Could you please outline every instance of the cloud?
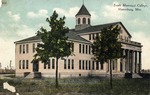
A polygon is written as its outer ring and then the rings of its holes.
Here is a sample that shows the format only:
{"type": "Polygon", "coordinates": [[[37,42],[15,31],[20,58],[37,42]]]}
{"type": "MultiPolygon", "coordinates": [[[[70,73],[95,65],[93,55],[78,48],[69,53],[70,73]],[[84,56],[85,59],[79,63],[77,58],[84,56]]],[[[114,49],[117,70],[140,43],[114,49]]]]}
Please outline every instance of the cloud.
{"type": "Polygon", "coordinates": [[[63,15],[66,17],[75,17],[76,13],[79,11],[79,7],[72,7],[74,8],[69,8],[69,10],[65,10],[60,8],[54,8],[53,11],[55,10],[58,14],[63,15]]]}
{"type": "Polygon", "coordinates": [[[98,18],[98,15],[97,17],[96,12],[92,11],[90,13],[91,15],[91,19],[94,20],[98,18]]]}
{"type": "Polygon", "coordinates": [[[131,20],[130,19],[130,23],[134,24],[132,25],[137,25],[141,27],[143,26],[147,27],[145,26],[148,26],[148,22],[142,19],[136,18],[131,20]]]}
{"type": "MultiPolygon", "coordinates": [[[[21,39],[33,36],[34,34],[35,36],[36,30],[35,29],[24,24],[25,25],[22,25],[15,23],[13,24],[9,24],[3,28],[0,32],[0,38],[5,39],[5,40],[9,38],[10,39],[14,40],[15,39],[21,39]]],[[[1,23],[0,25],[1,27],[1,23]]]]}
{"type": "Polygon", "coordinates": [[[142,51],[142,68],[146,69],[150,69],[150,60],[149,56],[150,52],[150,46],[149,41],[150,43],[150,38],[146,33],[140,32],[133,32],[133,38],[134,36],[133,40],[140,42],[141,42],[142,46],[143,44],[142,51]]]}
{"type": "MultiPolygon", "coordinates": [[[[81,8],[77,7],[72,7],[74,8],[69,8],[69,10],[65,10],[60,8],[54,8],[53,11],[56,10],[57,13],[62,15],[66,17],[75,17],[75,16],[79,10],[81,8]]],[[[90,11],[91,17],[92,21],[93,20],[97,19],[98,15],[97,17],[96,12],[92,11],[90,11]]]]}
{"type": "MultiPolygon", "coordinates": [[[[112,5],[105,5],[104,7],[104,11],[102,13],[105,18],[113,19],[118,20],[118,19],[122,19],[126,13],[125,11],[119,11],[117,6],[116,8],[114,5],[115,4],[120,4],[117,2],[113,2],[112,5]]],[[[122,8],[124,7],[120,7],[118,8],[122,8]]]]}
{"type": "Polygon", "coordinates": [[[0,62],[3,68],[9,66],[10,64],[10,60],[12,61],[12,65],[14,69],[15,61],[15,50],[14,41],[12,40],[7,40],[9,39],[5,40],[1,38],[0,39],[1,45],[0,50],[1,54],[0,52],[0,62]]]}
{"type": "Polygon", "coordinates": [[[0,0],[0,9],[2,5],[2,0],[0,0]]]}
{"type": "Polygon", "coordinates": [[[15,21],[19,21],[20,19],[20,15],[18,14],[14,14],[10,11],[7,12],[7,13],[9,17],[13,19],[15,21]]]}
{"type": "Polygon", "coordinates": [[[32,11],[27,13],[27,15],[29,18],[33,18],[44,17],[48,17],[48,11],[45,9],[40,9],[37,13],[33,12],[32,11]]]}
{"type": "Polygon", "coordinates": [[[26,25],[21,25],[17,32],[15,33],[21,38],[25,38],[30,37],[35,35],[36,31],[33,31],[35,30],[31,28],[26,25]]]}
{"type": "Polygon", "coordinates": [[[15,47],[14,42],[19,40],[22,39],[27,38],[33,36],[35,36],[36,31],[33,28],[26,25],[22,25],[18,24],[14,23],[16,24],[8,24],[7,27],[8,29],[0,31],[0,45],[1,43],[0,48],[0,63],[2,63],[2,66],[3,68],[9,66],[10,62],[10,60],[12,60],[12,64],[14,68],[15,62],[15,47]]]}

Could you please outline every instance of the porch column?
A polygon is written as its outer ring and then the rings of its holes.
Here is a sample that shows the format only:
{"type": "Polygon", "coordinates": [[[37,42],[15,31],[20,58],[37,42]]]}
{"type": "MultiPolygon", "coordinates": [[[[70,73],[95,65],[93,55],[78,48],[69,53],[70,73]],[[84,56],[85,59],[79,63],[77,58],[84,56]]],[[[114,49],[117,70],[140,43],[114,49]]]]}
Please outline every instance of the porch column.
{"type": "Polygon", "coordinates": [[[126,57],[125,59],[126,53],[124,49],[123,50],[123,56],[122,69],[124,73],[126,70],[125,65],[126,65],[125,61],[126,63],[126,57]]]}
{"type": "Polygon", "coordinates": [[[137,51],[135,51],[135,73],[139,72],[137,70],[138,66],[137,68],[138,65],[137,64],[137,51]]]}
{"type": "Polygon", "coordinates": [[[141,70],[141,50],[139,53],[139,74],[141,70]]]}
{"type": "Polygon", "coordinates": [[[129,56],[130,60],[129,65],[129,70],[131,74],[132,72],[132,62],[133,60],[132,51],[130,51],[130,58],[129,56]]]}
{"type": "Polygon", "coordinates": [[[120,61],[121,63],[120,59],[122,59],[120,58],[118,59],[117,60],[117,72],[121,72],[120,69],[120,61]]]}
{"type": "Polygon", "coordinates": [[[123,52],[122,65],[122,71],[125,72],[125,63],[126,65],[125,60],[126,62],[125,57],[125,50],[123,48],[123,52]]]}
{"type": "Polygon", "coordinates": [[[135,73],[135,51],[132,51],[132,73],[135,73]]]}
{"type": "Polygon", "coordinates": [[[129,66],[130,58],[129,60],[130,56],[129,57],[130,53],[129,50],[126,50],[126,72],[129,72],[129,66]]]}
{"type": "Polygon", "coordinates": [[[107,72],[111,71],[110,70],[110,65],[109,67],[110,60],[108,60],[107,63],[106,67],[107,65],[107,72]]]}

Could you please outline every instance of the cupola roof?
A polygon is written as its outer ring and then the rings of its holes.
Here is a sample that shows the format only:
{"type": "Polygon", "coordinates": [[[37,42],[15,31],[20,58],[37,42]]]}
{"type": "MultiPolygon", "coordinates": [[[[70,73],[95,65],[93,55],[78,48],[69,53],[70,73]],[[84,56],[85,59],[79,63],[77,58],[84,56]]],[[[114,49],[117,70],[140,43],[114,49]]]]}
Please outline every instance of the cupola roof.
{"type": "Polygon", "coordinates": [[[83,4],[79,11],[76,15],[76,16],[79,15],[87,15],[91,16],[91,15],[87,9],[84,5],[85,4],[83,4]]]}

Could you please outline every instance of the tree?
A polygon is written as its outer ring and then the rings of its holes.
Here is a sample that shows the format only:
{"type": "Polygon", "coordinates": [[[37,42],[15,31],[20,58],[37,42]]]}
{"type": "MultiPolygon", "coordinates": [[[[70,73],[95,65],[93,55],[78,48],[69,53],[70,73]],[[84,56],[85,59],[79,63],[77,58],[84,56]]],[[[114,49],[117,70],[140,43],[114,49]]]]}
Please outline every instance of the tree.
{"type": "Polygon", "coordinates": [[[52,15],[52,16],[49,17],[51,18],[47,18],[46,21],[49,23],[50,31],[48,31],[42,27],[41,26],[40,31],[37,31],[37,36],[41,37],[42,43],[38,44],[37,48],[36,49],[37,53],[34,56],[33,62],[36,61],[40,61],[45,64],[48,63],[50,57],[55,57],[56,59],[56,89],[58,86],[58,60],[62,57],[69,56],[71,53],[71,43],[67,41],[68,37],[67,38],[66,33],[70,32],[69,31],[69,28],[65,26],[65,17],[59,18],[58,20],[58,15],[55,10],[52,15]]]}
{"type": "Polygon", "coordinates": [[[93,43],[92,46],[92,51],[94,55],[94,59],[97,61],[100,61],[101,64],[105,63],[103,62],[108,62],[109,59],[110,61],[110,66],[109,64],[110,68],[110,87],[112,90],[112,68],[111,63],[113,59],[117,59],[117,58],[121,57],[121,44],[118,39],[119,32],[121,28],[118,25],[114,26],[110,25],[112,26],[109,26],[105,28],[104,27],[101,31],[100,37],[99,35],[93,43]]]}

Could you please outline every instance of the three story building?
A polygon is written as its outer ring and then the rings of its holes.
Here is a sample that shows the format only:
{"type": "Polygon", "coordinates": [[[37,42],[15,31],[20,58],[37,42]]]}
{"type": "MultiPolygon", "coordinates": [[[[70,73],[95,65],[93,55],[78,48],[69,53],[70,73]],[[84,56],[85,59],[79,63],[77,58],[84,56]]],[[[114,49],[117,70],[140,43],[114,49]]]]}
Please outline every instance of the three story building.
{"type": "MultiPolygon", "coordinates": [[[[72,50],[74,54],[74,55],[67,57],[61,58],[59,61],[58,66],[59,77],[67,77],[88,76],[107,76],[109,73],[109,60],[107,63],[101,64],[100,63],[93,60],[93,55],[91,51],[91,45],[94,40],[95,40],[96,36],[100,35],[102,29],[111,25],[118,25],[121,27],[120,34],[118,38],[122,45],[122,50],[121,54],[127,57],[123,58],[117,59],[112,60],[112,69],[114,74],[119,74],[124,76],[125,73],[136,73],[140,72],[141,68],[141,57],[142,47],[141,43],[137,42],[131,41],[132,36],[131,35],[121,22],[117,22],[99,25],[96,25],[92,26],[91,23],[91,15],[88,11],[86,7],[83,4],[82,6],[77,14],[75,15],[76,19],[76,24],[74,29],[70,29],[68,34],[65,36],[68,36],[68,41],[74,42],[73,43],[73,45],[72,50]]],[[[55,77],[55,62],[56,62],[55,58],[50,58],[48,65],[40,62],[38,63],[31,63],[32,59],[33,61],[33,56],[36,52],[35,48],[36,48],[38,43],[41,43],[41,39],[37,36],[34,36],[29,38],[18,41],[15,42],[15,54],[16,76],[21,77],[28,76],[26,75],[32,73],[36,72],[40,72],[43,78],[44,77],[55,77]]]]}

